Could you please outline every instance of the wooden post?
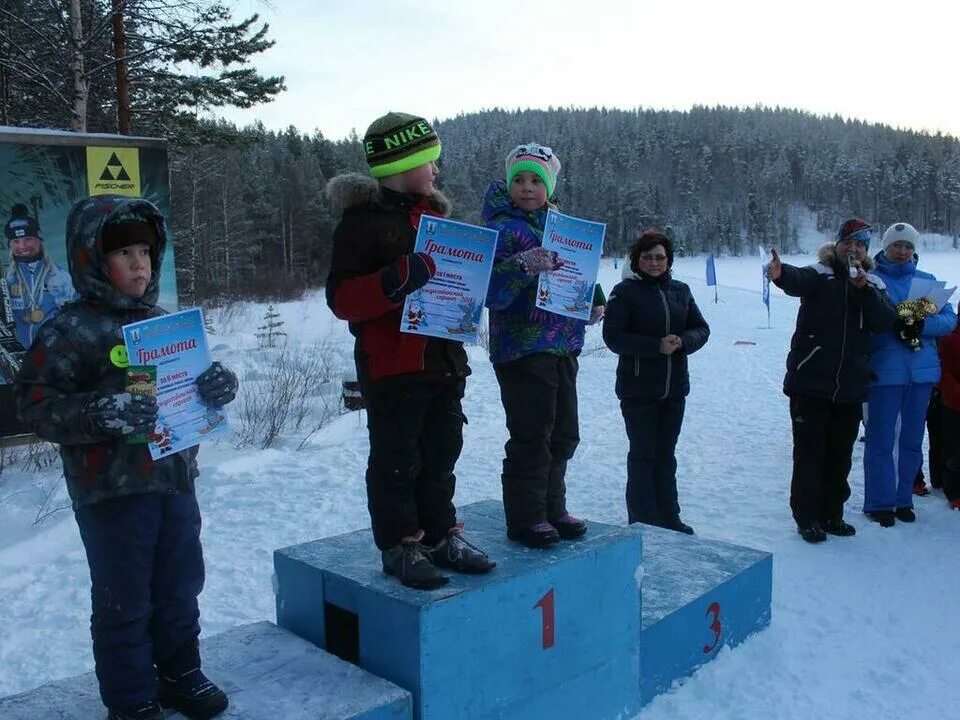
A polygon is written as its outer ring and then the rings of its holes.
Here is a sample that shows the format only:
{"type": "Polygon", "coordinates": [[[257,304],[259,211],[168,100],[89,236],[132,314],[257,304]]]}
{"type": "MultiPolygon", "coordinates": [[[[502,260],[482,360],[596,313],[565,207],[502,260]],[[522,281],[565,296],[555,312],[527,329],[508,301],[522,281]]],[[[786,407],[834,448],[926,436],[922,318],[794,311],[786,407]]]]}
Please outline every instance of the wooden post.
{"type": "Polygon", "coordinates": [[[113,11],[112,20],[114,47],[117,107],[117,126],[119,134],[126,135],[132,134],[132,122],[130,106],[130,92],[128,70],[126,58],[125,28],[123,18],[123,7],[125,0],[112,0],[113,11]]]}

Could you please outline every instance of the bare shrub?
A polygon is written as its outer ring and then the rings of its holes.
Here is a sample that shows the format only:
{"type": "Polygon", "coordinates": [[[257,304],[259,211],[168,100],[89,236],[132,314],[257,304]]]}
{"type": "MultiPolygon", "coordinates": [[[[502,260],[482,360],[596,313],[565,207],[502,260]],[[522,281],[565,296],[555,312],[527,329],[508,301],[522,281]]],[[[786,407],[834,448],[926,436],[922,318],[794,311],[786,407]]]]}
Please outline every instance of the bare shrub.
{"type": "MultiPolygon", "coordinates": [[[[264,351],[263,360],[253,381],[244,380],[237,415],[238,420],[237,441],[239,446],[254,446],[264,449],[271,447],[285,430],[300,432],[310,422],[307,438],[340,413],[339,401],[331,400],[330,394],[339,391],[339,380],[335,363],[336,357],[335,346],[331,341],[323,340],[306,349],[286,344],[280,348],[264,351]]],[[[305,445],[305,437],[299,447],[305,445]]]]}
{"type": "Polygon", "coordinates": [[[33,524],[40,525],[48,519],[58,513],[71,508],[71,503],[66,492],[65,477],[62,472],[56,476],[45,476],[36,484],[42,497],[33,524]]]}

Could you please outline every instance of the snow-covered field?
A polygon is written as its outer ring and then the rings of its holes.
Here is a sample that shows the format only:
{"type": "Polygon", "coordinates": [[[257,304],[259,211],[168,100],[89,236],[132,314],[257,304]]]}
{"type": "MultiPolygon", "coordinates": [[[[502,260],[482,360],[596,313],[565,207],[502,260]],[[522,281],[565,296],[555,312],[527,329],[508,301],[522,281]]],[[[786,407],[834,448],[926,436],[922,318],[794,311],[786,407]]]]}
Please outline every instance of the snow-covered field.
{"type": "MultiPolygon", "coordinates": [[[[752,257],[718,259],[719,303],[705,286],[703,258],[677,258],[674,275],[691,286],[713,330],[710,342],[691,359],[692,388],[678,450],[681,513],[699,535],[763,549],[774,553],[773,619],[769,628],[733,650],[727,649],[682,686],[654,700],[639,716],[642,720],[720,718],[744,720],[924,719],[958,717],[956,658],[960,645],[960,513],[950,511],[940,492],[916,500],[919,522],[884,530],[862,517],[862,443],[857,445],[847,517],[859,534],[810,546],[798,537],[788,507],[791,443],[787,404],[780,387],[797,304],[773,288],[770,328],[761,300],[759,260],[752,257]]],[[[360,413],[349,413],[306,438],[310,428],[284,436],[272,450],[238,449],[227,440],[202,448],[199,496],[203,512],[207,583],[201,602],[204,634],[275,616],[271,578],[273,549],[367,526],[363,476],[367,451],[366,430],[360,413]]],[[[33,526],[44,489],[54,485],[59,467],[30,472],[8,456],[0,481],[0,697],[93,668],[89,635],[89,578],[77,529],[69,509],[54,514],[33,526]]],[[[568,473],[569,506],[574,513],[598,521],[623,524],[626,440],[613,388],[616,357],[604,349],[599,328],[589,328],[579,380],[582,443],[568,473]]],[[[467,383],[465,445],[458,467],[458,503],[498,497],[501,450],[506,436],[495,376],[481,348],[470,348],[474,373],[467,383]]],[[[290,337],[309,348],[325,338],[337,366],[351,367],[351,345],[344,325],[331,317],[319,293],[303,302],[278,306],[290,337]]],[[[244,306],[226,318],[214,317],[213,354],[252,380],[262,359],[251,328],[261,323],[265,306],[244,306]]],[[[960,251],[924,252],[920,266],[952,284],[960,283],[960,251]]],[[[620,276],[607,259],[599,278],[607,293],[620,276]]],[[[806,265],[810,256],[784,259],[806,265]]]]}

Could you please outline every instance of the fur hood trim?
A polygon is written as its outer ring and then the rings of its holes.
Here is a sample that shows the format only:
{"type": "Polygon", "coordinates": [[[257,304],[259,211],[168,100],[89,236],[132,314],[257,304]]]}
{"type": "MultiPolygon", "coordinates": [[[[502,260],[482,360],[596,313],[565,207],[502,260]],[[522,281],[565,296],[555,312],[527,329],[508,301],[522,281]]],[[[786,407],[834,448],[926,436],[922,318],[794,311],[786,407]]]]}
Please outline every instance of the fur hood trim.
{"type": "MultiPolygon", "coordinates": [[[[822,274],[831,274],[834,272],[833,268],[838,261],[836,250],[836,245],[833,243],[826,243],[819,248],[818,253],[818,264],[812,265],[822,274]]],[[[867,274],[867,282],[874,286],[879,290],[885,290],[886,286],[883,280],[878,276],[870,271],[875,268],[875,263],[871,257],[867,254],[864,258],[861,264],[864,270],[867,274]]]]}
{"type": "MultiPolygon", "coordinates": [[[[820,263],[829,266],[838,260],[835,243],[825,243],[818,250],[817,258],[820,263]]],[[[874,269],[875,265],[871,257],[867,254],[861,263],[864,270],[867,272],[874,269]]]]}
{"type": "MultiPolygon", "coordinates": [[[[348,209],[365,205],[379,205],[383,203],[379,182],[370,176],[357,173],[347,173],[332,178],[327,184],[325,191],[333,217],[339,220],[348,209]]],[[[443,217],[448,217],[452,209],[452,203],[439,191],[435,191],[428,199],[434,210],[443,217]]]]}

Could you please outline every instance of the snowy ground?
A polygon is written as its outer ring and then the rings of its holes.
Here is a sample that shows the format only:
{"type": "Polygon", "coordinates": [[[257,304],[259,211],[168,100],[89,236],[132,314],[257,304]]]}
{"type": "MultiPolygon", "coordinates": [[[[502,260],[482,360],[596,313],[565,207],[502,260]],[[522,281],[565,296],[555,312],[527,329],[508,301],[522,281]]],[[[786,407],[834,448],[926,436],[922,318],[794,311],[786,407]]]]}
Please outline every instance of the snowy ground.
{"type": "MultiPolygon", "coordinates": [[[[810,546],[799,539],[787,507],[791,444],[786,398],[780,393],[784,362],[797,304],[774,288],[770,329],[761,299],[757,258],[719,259],[719,304],[704,283],[703,258],[679,258],[674,275],[690,284],[713,330],[709,344],[691,360],[692,389],[679,446],[679,485],[683,516],[700,535],[767,550],[774,554],[773,622],[768,629],[733,650],[727,649],[685,684],[658,698],[638,716],[643,720],[711,718],[807,720],[957,717],[955,657],[960,643],[957,604],[960,599],[960,513],[950,511],[940,492],[917,500],[919,522],[883,530],[862,517],[862,446],[858,442],[847,519],[857,526],[858,536],[810,546]]],[[[274,450],[237,449],[228,440],[202,449],[200,489],[208,579],[201,601],[204,634],[218,633],[239,624],[275,617],[271,578],[273,549],[367,526],[363,477],[368,442],[360,414],[352,412],[303,440],[306,431],[283,437],[274,450]]],[[[6,466],[0,479],[0,697],[91,669],[88,574],[76,526],[68,509],[33,526],[44,487],[55,485],[57,469],[26,472],[21,461],[6,466]]],[[[616,358],[604,349],[598,328],[589,329],[579,380],[582,442],[568,474],[569,507],[576,513],[597,521],[624,524],[625,436],[613,389],[616,358]]],[[[474,373],[467,384],[465,446],[458,468],[458,503],[499,497],[499,468],[505,432],[495,377],[481,348],[470,349],[474,373]]],[[[344,326],[331,318],[320,296],[279,308],[289,334],[309,346],[326,337],[340,366],[350,366],[350,349],[344,326]]],[[[252,379],[256,355],[252,330],[263,315],[263,306],[249,306],[215,321],[214,354],[252,379]]],[[[960,252],[925,252],[921,266],[953,284],[960,283],[960,252]]],[[[608,293],[620,274],[606,263],[599,279],[608,293]]],[[[785,259],[806,265],[808,257],[785,259]]]]}

